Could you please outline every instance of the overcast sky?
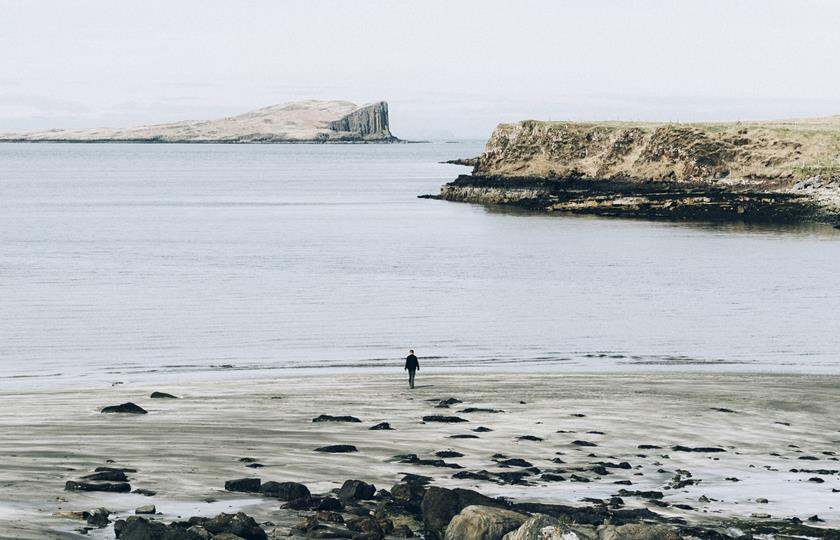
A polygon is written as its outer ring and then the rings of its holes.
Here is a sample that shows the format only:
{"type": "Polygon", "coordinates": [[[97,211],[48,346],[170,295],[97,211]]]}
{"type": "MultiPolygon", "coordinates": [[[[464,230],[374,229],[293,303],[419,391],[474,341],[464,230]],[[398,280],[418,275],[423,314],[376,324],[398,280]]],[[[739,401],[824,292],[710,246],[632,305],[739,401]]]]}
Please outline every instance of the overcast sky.
{"type": "Polygon", "coordinates": [[[21,0],[0,0],[0,131],[144,124],[183,119],[223,116],[285,101],[305,99],[345,99],[361,103],[385,99],[390,102],[392,131],[402,138],[486,137],[497,123],[529,118],[691,120],[772,118],[840,114],[840,2],[832,0],[765,0],[409,1],[21,0]]]}

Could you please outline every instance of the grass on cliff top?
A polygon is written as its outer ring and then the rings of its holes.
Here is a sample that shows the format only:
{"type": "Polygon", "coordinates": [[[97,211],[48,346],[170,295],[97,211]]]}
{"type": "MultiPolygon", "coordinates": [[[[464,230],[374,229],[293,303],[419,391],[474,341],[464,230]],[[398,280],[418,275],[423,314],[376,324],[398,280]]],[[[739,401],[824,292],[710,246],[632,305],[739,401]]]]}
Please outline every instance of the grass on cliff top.
{"type": "Polygon", "coordinates": [[[667,122],[610,120],[602,121],[546,120],[535,120],[531,119],[513,123],[503,123],[498,125],[499,128],[509,128],[527,123],[539,125],[558,126],[566,125],[571,126],[591,127],[596,126],[627,128],[635,127],[653,129],[665,126],[682,127],[692,127],[712,131],[724,131],[745,128],[762,128],[780,132],[837,132],[840,139],[840,115],[827,117],[800,119],[788,119],[764,121],[695,122],[667,122]]]}

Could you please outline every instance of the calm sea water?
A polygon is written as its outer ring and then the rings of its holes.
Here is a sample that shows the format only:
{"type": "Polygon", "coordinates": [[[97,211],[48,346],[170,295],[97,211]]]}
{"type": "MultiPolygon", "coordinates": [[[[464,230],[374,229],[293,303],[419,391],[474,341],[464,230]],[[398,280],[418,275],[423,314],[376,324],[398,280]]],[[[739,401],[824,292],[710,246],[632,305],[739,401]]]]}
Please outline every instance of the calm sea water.
{"type": "Polygon", "coordinates": [[[303,145],[0,145],[0,376],[8,387],[33,378],[40,384],[98,376],[118,380],[147,373],[294,367],[397,367],[409,347],[417,350],[424,367],[587,370],[685,369],[840,373],[840,232],[828,227],[788,228],[698,225],[572,217],[525,215],[462,204],[416,199],[467,169],[437,162],[480,153],[481,143],[349,146],[303,145]]]}

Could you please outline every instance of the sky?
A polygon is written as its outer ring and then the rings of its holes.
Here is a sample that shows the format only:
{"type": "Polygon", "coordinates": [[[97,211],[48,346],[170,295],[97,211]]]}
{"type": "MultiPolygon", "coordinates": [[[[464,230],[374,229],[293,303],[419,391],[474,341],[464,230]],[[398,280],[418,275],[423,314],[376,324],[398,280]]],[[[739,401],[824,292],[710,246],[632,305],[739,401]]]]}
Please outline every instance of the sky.
{"type": "Polygon", "coordinates": [[[840,114],[840,2],[833,0],[726,0],[432,1],[131,0],[0,0],[0,132],[70,127],[124,126],[226,116],[273,104],[304,99],[341,99],[361,103],[388,100],[393,134],[408,139],[486,138],[497,123],[529,119],[698,121],[764,119],[840,114]]]}

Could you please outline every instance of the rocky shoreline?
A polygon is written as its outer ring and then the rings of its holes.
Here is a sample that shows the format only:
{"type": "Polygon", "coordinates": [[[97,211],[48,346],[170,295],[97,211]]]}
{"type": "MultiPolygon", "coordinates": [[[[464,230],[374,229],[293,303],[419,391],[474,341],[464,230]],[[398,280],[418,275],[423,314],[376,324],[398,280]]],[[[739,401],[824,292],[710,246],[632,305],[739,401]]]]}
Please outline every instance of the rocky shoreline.
{"type": "Polygon", "coordinates": [[[839,538],[840,459],[835,452],[838,435],[835,378],[796,376],[649,375],[642,379],[629,375],[426,375],[413,392],[399,376],[343,376],[342,381],[353,392],[336,392],[335,379],[328,376],[170,384],[162,388],[118,385],[97,390],[0,394],[0,407],[14,403],[18,414],[2,419],[0,449],[8,458],[0,470],[0,538],[92,538],[222,540],[292,537],[365,539],[419,537],[443,540],[462,538],[601,540],[751,539],[777,537],[839,538]]]}
{"type": "Polygon", "coordinates": [[[488,141],[484,153],[476,158],[452,160],[447,163],[474,166],[472,175],[462,175],[442,187],[439,194],[420,197],[461,202],[512,206],[534,211],[672,220],[731,221],[778,223],[825,222],[840,227],[840,119],[830,119],[771,123],[683,124],[531,122],[499,126],[488,141]]]}
{"type": "MultiPolygon", "coordinates": [[[[133,515],[117,516],[106,508],[62,513],[65,518],[86,521],[78,531],[83,534],[111,526],[115,538],[123,540],[263,540],[292,537],[305,538],[346,538],[354,540],[383,540],[389,538],[425,538],[429,540],[677,540],[688,538],[708,540],[751,539],[757,537],[802,537],[832,540],[840,538],[840,530],[813,526],[795,518],[785,520],[747,519],[722,521],[715,527],[690,525],[683,519],[666,517],[647,509],[625,509],[624,496],[639,496],[654,501],[662,499],[662,492],[636,492],[625,490],[608,499],[590,499],[591,506],[579,507],[554,504],[519,502],[487,496],[470,489],[451,489],[430,485],[431,477],[407,473],[389,489],[378,489],[372,484],[353,479],[346,480],[341,487],[325,494],[313,495],[305,484],[294,482],[263,481],[253,477],[226,481],[226,491],[246,493],[282,502],[280,509],[294,511],[299,521],[290,527],[279,527],[270,520],[260,522],[243,512],[219,514],[213,517],[196,516],[168,522],[155,519],[155,505],[138,506],[133,515]]],[[[104,478],[124,477],[124,469],[104,468],[104,478]]],[[[112,484],[96,484],[101,491],[111,491],[112,484]]],[[[819,516],[814,516],[809,521],[819,523],[819,516]]],[[[68,481],[68,490],[75,489],[68,481]]]]}

